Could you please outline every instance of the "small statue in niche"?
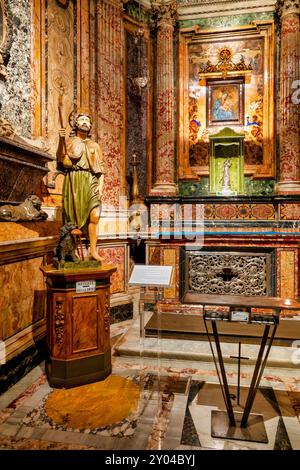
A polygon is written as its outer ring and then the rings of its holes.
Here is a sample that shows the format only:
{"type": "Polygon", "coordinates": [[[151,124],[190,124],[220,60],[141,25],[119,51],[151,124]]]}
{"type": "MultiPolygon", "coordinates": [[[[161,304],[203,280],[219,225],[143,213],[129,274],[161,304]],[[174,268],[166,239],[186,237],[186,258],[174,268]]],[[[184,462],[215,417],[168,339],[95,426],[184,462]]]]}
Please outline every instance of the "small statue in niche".
{"type": "Polygon", "coordinates": [[[222,184],[222,192],[228,192],[231,190],[230,185],[230,170],[231,164],[230,159],[227,159],[224,163],[223,169],[222,184]]]}
{"type": "Polygon", "coordinates": [[[53,265],[58,269],[64,266],[65,262],[69,261],[73,263],[79,263],[80,261],[76,254],[76,249],[78,245],[78,240],[79,232],[75,224],[68,222],[60,230],[60,237],[59,242],[57,246],[54,251],[53,265]]]}
{"type": "Polygon", "coordinates": [[[18,221],[43,220],[47,219],[48,216],[47,213],[41,210],[41,200],[35,195],[29,195],[24,202],[16,206],[12,205],[4,205],[0,207],[0,220],[5,221],[9,221],[13,222],[18,221]]]}

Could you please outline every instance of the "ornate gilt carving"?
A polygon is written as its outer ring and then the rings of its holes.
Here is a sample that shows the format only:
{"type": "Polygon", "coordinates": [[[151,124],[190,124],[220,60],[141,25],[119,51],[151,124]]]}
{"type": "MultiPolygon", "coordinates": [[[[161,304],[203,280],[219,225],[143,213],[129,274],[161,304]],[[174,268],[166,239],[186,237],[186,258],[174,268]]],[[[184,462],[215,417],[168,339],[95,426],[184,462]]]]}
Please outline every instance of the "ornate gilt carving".
{"type": "Polygon", "coordinates": [[[174,27],[176,23],[177,17],[177,3],[175,0],[163,1],[159,0],[155,0],[151,2],[151,6],[153,14],[153,18],[158,27],[159,27],[165,24],[169,25],[174,27]]]}
{"type": "Polygon", "coordinates": [[[64,332],[65,314],[63,306],[63,298],[59,297],[58,297],[55,303],[55,316],[54,320],[55,338],[56,343],[61,344],[63,343],[64,339],[64,332]]]}
{"type": "Polygon", "coordinates": [[[269,291],[267,265],[267,259],[265,254],[256,255],[218,254],[206,254],[189,254],[188,262],[189,290],[205,294],[259,295],[268,295],[269,291]]]}

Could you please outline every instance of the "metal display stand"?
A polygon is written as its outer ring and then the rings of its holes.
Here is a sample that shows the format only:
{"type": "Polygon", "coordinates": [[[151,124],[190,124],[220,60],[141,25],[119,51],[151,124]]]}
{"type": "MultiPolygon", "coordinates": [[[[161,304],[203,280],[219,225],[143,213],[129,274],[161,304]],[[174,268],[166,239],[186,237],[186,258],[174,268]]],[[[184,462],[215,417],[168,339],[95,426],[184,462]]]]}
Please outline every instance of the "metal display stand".
{"type": "MultiPolygon", "coordinates": [[[[212,437],[219,437],[257,442],[268,443],[268,438],[265,429],[263,415],[257,414],[250,414],[259,385],[274,338],[279,320],[279,315],[275,315],[264,321],[253,323],[263,323],[265,324],[261,342],[245,406],[243,413],[239,412],[234,412],[225,369],[218,332],[216,319],[212,317],[210,312],[204,314],[204,322],[220,384],[227,412],[212,410],[212,437]],[[211,321],[212,330],[218,358],[217,362],[208,330],[207,321],[211,321]],[[271,328],[271,336],[268,336],[271,328]],[[218,362],[220,369],[218,368],[218,362]]],[[[241,358],[239,347],[238,366],[238,385],[237,396],[240,397],[240,364],[241,358]]]]}
{"type": "MultiPolygon", "coordinates": [[[[212,410],[211,417],[211,436],[214,437],[264,443],[269,443],[264,423],[263,415],[250,413],[252,408],[272,345],[279,322],[280,311],[283,309],[300,310],[300,305],[296,300],[266,297],[197,295],[197,303],[203,304],[204,322],[206,331],[218,377],[225,405],[227,411],[212,410]],[[262,324],[264,328],[249,390],[243,412],[237,412],[233,410],[232,399],[228,384],[217,325],[218,321],[236,321],[253,324],[262,324]],[[219,311],[205,311],[206,305],[231,307],[229,314],[219,311]],[[264,308],[271,309],[273,313],[253,313],[251,308],[264,308]],[[215,345],[216,354],[213,347],[212,337],[215,345]],[[236,313],[238,320],[233,319],[236,313]],[[211,324],[211,332],[207,324],[211,324]]],[[[237,397],[239,406],[240,388],[240,377],[241,349],[239,344],[238,365],[238,384],[237,397]]]]}

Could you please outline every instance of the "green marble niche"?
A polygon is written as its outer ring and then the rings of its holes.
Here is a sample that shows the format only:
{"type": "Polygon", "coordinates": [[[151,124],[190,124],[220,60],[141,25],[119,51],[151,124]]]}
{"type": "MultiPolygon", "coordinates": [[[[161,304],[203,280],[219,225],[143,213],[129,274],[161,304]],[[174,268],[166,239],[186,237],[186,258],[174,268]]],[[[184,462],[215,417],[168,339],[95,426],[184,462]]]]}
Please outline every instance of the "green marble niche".
{"type": "Polygon", "coordinates": [[[228,127],[224,127],[221,131],[214,135],[209,137],[210,143],[210,193],[218,195],[235,195],[244,194],[244,165],[243,142],[246,135],[237,133],[228,127]],[[224,193],[223,184],[223,177],[225,180],[225,167],[227,163],[230,165],[227,171],[230,189],[227,189],[228,193],[224,193]]]}

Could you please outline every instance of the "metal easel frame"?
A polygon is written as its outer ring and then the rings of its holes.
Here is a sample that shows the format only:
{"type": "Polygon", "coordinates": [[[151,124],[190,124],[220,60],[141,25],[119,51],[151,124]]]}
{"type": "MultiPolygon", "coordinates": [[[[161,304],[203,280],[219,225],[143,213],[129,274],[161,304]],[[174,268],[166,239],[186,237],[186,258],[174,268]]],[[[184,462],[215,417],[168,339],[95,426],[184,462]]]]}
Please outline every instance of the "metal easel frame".
{"type": "Polygon", "coordinates": [[[218,332],[216,319],[206,319],[205,306],[203,306],[203,315],[205,327],[209,343],[217,373],[226,409],[226,413],[222,411],[212,410],[212,429],[211,435],[214,437],[268,443],[268,438],[266,432],[262,415],[254,414],[250,414],[270,351],[275,335],[277,328],[277,323],[269,324],[265,324],[264,330],[252,378],[243,413],[238,412],[234,412],[231,399],[218,332]],[[207,321],[211,321],[212,332],[217,354],[217,361],[211,339],[211,334],[208,328],[207,321]],[[270,329],[271,333],[269,337],[270,329]]]}

